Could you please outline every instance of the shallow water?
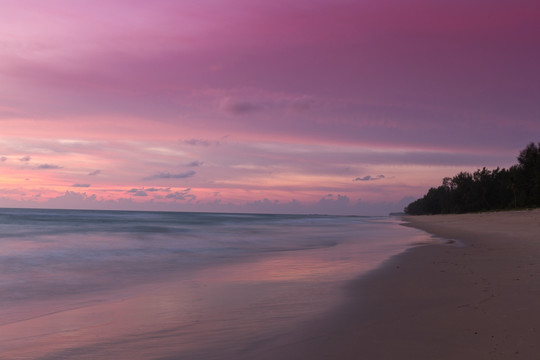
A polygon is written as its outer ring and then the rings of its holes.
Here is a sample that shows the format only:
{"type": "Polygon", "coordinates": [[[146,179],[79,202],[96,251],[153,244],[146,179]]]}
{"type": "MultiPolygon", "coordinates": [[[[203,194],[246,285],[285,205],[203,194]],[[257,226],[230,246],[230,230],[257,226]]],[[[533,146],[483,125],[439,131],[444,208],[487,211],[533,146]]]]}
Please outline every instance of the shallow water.
{"type": "Polygon", "coordinates": [[[416,243],[429,241],[429,236],[419,231],[401,226],[396,219],[382,217],[350,217],[328,216],[89,211],[2,209],[0,217],[0,359],[232,359],[244,356],[266,342],[286,334],[290,329],[339,303],[342,284],[378,266],[382,261],[416,243]]]}

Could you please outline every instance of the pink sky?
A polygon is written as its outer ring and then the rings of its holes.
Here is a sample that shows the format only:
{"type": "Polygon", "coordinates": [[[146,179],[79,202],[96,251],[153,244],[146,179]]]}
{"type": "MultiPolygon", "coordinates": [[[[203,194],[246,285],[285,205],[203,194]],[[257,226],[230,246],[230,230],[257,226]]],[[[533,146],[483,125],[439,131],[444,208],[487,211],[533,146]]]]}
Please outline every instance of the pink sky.
{"type": "Polygon", "coordinates": [[[80,1],[2,0],[0,21],[0,206],[199,211],[274,212],[308,212],[369,215],[401,210],[404,205],[459,171],[512,166],[519,151],[532,141],[540,141],[540,2],[527,0],[507,1],[490,0],[454,1],[411,0],[358,1],[348,0],[228,0],[80,1]]]}

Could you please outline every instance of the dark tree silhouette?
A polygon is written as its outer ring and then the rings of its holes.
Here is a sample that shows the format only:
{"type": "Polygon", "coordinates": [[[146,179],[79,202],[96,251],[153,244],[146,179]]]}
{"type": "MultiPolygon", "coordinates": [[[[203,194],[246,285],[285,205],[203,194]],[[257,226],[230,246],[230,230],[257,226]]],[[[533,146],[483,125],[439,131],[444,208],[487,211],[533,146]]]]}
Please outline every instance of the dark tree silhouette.
{"type": "Polygon", "coordinates": [[[443,179],[442,185],[436,188],[432,188],[421,198],[408,205],[405,209],[405,213],[414,215],[427,214],[462,213],[526,207],[540,207],[540,144],[531,143],[518,155],[518,164],[513,166],[509,170],[498,168],[491,170],[485,168],[479,169],[474,173],[462,172],[451,178],[447,177],[443,179]]]}

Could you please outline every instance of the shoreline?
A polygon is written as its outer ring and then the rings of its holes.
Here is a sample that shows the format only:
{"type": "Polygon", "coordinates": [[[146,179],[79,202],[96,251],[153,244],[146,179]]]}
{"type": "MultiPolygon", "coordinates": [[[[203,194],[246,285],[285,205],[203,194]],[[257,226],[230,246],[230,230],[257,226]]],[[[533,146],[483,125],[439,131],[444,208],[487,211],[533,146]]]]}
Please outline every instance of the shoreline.
{"type": "Polygon", "coordinates": [[[384,265],[351,283],[346,289],[347,299],[344,305],[292,332],[285,341],[267,347],[267,353],[262,352],[253,358],[264,359],[278,358],[285,359],[380,359],[534,359],[540,351],[540,225],[540,209],[535,210],[491,213],[403,217],[406,225],[428,232],[435,236],[458,241],[455,245],[428,244],[414,247],[389,259],[384,265]]]}

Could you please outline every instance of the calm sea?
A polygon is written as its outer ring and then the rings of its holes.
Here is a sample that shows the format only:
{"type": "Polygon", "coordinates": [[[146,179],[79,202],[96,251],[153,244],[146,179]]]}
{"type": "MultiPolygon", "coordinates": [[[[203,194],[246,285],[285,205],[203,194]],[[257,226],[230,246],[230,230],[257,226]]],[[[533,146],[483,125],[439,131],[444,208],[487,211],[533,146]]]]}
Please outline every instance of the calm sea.
{"type": "Polygon", "coordinates": [[[416,243],[430,241],[427,234],[399,225],[399,219],[388,217],[145,212],[0,209],[0,359],[233,359],[245,357],[260,344],[287,334],[290,329],[336,306],[341,300],[345,283],[378,266],[385,260],[416,243]]]}

